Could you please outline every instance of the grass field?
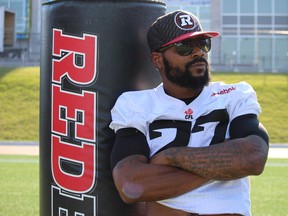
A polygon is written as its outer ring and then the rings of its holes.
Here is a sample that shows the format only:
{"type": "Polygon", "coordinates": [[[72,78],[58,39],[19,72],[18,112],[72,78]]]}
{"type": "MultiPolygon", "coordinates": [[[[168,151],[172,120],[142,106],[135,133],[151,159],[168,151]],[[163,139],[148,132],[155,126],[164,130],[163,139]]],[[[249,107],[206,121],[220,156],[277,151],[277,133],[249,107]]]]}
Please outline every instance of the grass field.
{"type": "MultiPolygon", "coordinates": [[[[39,216],[39,158],[36,156],[15,156],[0,155],[0,206],[0,213],[4,216],[39,216]]],[[[253,216],[287,216],[288,208],[288,202],[287,198],[288,186],[287,182],[288,176],[288,159],[269,159],[266,167],[264,173],[260,176],[251,177],[251,194],[252,210],[253,216]]]]}
{"type": "Polygon", "coordinates": [[[253,216],[288,216],[288,201],[287,197],[288,193],[288,186],[287,182],[288,176],[288,159],[269,159],[264,172],[261,176],[251,177],[251,190],[252,210],[253,216]]]}
{"type": "MultiPolygon", "coordinates": [[[[39,126],[39,82],[40,78],[39,74],[40,70],[39,67],[26,67],[22,68],[0,68],[0,141],[5,140],[14,140],[19,141],[24,140],[35,141],[39,140],[38,134],[39,126]]],[[[285,122],[288,117],[288,74],[250,74],[228,73],[213,73],[213,81],[221,80],[229,83],[233,83],[245,80],[253,86],[257,93],[263,111],[260,117],[260,119],[269,131],[271,143],[288,143],[288,124],[285,122]]]]}
{"type": "Polygon", "coordinates": [[[25,140],[34,141],[38,140],[39,122],[39,83],[40,71],[39,67],[26,67],[24,68],[17,68],[13,69],[5,68],[0,68],[0,140],[14,140],[18,141],[25,140]]]}
{"type": "Polygon", "coordinates": [[[0,155],[0,196],[0,215],[7,216],[39,216],[39,156],[14,156],[0,155]]]}

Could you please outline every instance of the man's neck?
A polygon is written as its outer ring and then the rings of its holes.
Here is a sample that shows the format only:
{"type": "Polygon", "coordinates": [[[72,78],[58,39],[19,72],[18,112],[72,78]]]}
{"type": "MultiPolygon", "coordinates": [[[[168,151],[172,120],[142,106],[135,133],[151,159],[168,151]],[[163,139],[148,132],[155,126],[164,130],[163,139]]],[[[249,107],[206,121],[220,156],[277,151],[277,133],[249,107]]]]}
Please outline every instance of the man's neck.
{"type": "Polygon", "coordinates": [[[178,86],[174,85],[167,85],[163,84],[164,89],[165,93],[175,98],[183,100],[184,99],[189,99],[194,98],[194,99],[202,92],[203,88],[195,90],[188,88],[178,86]]]}

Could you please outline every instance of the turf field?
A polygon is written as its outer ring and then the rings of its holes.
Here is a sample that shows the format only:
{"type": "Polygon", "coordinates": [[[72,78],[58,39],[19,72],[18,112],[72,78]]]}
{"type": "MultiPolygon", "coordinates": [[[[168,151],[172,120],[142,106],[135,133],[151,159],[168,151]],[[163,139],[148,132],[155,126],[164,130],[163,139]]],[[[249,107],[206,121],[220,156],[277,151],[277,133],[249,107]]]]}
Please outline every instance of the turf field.
{"type": "MultiPolygon", "coordinates": [[[[16,156],[0,155],[0,215],[11,216],[39,216],[39,160],[38,156],[16,156]]],[[[253,216],[287,216],[288,208],[288,201],[287,197],[288,193],[288,186],[287,182],[288,176],[288,159],[269,159],[264,172],[261,176],[251,177],[251,189],[252,210],[253,216]]]]}

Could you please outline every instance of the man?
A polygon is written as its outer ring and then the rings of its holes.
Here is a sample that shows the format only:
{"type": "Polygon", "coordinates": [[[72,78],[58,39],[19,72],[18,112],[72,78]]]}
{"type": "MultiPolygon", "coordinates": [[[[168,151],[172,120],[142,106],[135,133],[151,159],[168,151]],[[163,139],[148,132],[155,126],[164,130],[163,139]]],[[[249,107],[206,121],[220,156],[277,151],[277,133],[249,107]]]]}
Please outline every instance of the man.
{"type": "Polygon", "coordinates": [[[112,111],[112,121],[110,126],[116,133],[116,138],[111,157],[111,162],[115,184],[123,200],[128,203],[146,202],[146,216],[222,215],[250,215],[249,175],[261,175],[267,159],[269,138],[265,129],[258,120],[260,109],[255,92],[250,85],[244,82],[229,85],[221,82],[210,82],[210,74],[208,60],[208,53],[211,47],[211,38],[218,36],[219,32],[207,32],[203,31],[199,21],[193,14],[185,11],[176,11],[158,18],[150,27],[147,38],[151,53],[151,60],[159,72],[163,83],[154,89],[124,93],[118,99],[112,111]]]}

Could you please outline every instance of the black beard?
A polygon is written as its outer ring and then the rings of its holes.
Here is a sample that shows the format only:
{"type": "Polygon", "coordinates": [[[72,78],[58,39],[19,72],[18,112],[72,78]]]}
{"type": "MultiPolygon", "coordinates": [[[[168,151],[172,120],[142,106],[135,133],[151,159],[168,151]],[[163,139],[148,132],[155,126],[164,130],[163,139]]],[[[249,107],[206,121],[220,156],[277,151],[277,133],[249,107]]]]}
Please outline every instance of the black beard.
{"type": "Polygon", "coordinates": [[[211,78],[209,65],[205,58],[199,57],[196,58],[189,62],[185,65],[185,71],[181,70],[177,67],[175,68],[171,67],[169,63],[165,57],[163,55],[163,60],[165,68],[165,74],[167,78],[169,81],[182,87],[189,88],[193,90],[197,90],[202,89],[210,82],[211,78]],[[205,62],[207,66],[205,72],[204,76],[197,77],[193,76],[189,70],[188,70],[190,66],[197,62],[205,62]]]}

